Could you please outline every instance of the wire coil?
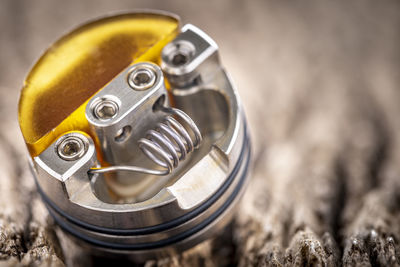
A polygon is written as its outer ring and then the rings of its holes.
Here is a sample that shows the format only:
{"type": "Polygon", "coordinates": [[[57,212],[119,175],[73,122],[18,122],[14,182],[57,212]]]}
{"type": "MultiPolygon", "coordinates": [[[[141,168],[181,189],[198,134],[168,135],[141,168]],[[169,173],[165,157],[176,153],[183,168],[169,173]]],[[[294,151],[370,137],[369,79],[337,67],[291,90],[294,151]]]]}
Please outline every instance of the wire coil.
{"type": "Polygon", "coordinates": [[[116,166],[93,168],[88,171],[92,174],[99,173],[103,173],[121,171],[129,171],[162,176],[170,174],[174,169],[178,167],[180,162],[186,159],[187,155],[192,152],[200,146],[202,141],[202,136],[197,126],[191,118],[186,113],[179,109],[174,108],[160,107],[161,110],[169,114],[165,119],[164,122],[158,123],[155,129],[148,130],[145,138],[141,138],[138,142],[140,148],[146,156],[156,164],[164,169],[163,170],[151,169],[135,166],[122,165],[116,166]],[[192,133],[192,136],[187,129],[188,127],[192,133]],[[180,121],[184,122],[187,127],[184,126],[180,121]]]}

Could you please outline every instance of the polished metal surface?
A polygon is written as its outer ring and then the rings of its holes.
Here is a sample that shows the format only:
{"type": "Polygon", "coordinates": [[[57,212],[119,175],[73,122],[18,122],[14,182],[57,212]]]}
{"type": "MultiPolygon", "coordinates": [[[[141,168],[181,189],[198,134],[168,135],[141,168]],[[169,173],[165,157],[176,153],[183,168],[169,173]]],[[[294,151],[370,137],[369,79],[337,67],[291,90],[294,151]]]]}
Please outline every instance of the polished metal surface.
{"type": "Polygon", "coordinates": [[[213,40],[193,25],[185,25],[178,36],[163,49],[161,67],[149,62],[140,62],[128,67],[91,98],[86,107],[86,116],[90,126],[90,135],[80,132],[72,132],[61,137],[33,160],[32,165],[39,191],[47,205],[51,214],[59,225],[85,247],[95,251],[124,254],[138,261],[156,257],[161,257],[187,249],[220,231],[230,220],[246,185],[250,151],[246,122],[237,94],[231,81],[220,63],[217,46],[213,40]],[[166,90],[165,79],[171,88],[166,90]]]}

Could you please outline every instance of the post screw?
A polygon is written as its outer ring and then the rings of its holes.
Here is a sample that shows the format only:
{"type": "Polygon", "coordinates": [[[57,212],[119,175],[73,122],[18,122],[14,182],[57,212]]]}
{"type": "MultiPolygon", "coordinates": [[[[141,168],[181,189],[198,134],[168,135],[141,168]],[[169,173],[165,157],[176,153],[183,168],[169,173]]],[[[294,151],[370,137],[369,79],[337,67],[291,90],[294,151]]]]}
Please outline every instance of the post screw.
{"type": "Polygon", "coordinates": [[[143,64],[138,66],[133,69],[129,75],[128,80],[128,82],[131,88],[135,90],[142,91],[150,88],[153,87],[156,81],[156,75],[155,71],[151,68],[143,64]]]}
{"type": "Polygon", "coordinates": [[[117,115],[119,108],[118,104],[114,101],[110,99],[103,98],[96,101],[93,107],[93,112],[95,117],[101,120],[108,120],[113,118],[117,115]]]}
{"type": "Polygon", "coordinates": [[[76,160],[80,158],[86,153],[88,145],[88,141],[83,139],[85,137],[80,134],[72,133],[70,133],[63,136],[57,141],[56,146],[57,153],[61,159],[68,161],[72,161],[76,160]]]}

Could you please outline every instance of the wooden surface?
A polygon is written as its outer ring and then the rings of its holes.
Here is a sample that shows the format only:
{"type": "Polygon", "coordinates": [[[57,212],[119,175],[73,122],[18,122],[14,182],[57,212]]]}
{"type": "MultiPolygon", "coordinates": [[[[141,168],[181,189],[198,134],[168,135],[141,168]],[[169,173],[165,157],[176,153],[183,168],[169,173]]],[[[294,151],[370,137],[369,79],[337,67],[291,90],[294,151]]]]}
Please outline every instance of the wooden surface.
{"type": "Polygon", "coordinates": [[[161,261],[148,262],[145,266],[221,266],[228,265],[251,266],[337,266],[396,266],[400,265],[400,14],[400,1],[197,1],[57,1],[46,0],[32,1],[2,0],[0,4],[0,107],[1,115],[0,142],[0,266],[28,265],[35,266],[83,266],[112,264],[102,259],[89,257],[65,238],[53,224],[36,193],[33,180],[27,166],[25,149],[17,124],[17,99],[24,76],[43,50],[63,33],[88,19],[111,12],[145,7],[169,10],[181,15],[185,21],[195,24],[211,35],[220,46],[224,64],[235,80],[247,113],[253,139],[254,160],[251,183],[234,222],[220,237],[210,240],[179,256],[161,261]]]}

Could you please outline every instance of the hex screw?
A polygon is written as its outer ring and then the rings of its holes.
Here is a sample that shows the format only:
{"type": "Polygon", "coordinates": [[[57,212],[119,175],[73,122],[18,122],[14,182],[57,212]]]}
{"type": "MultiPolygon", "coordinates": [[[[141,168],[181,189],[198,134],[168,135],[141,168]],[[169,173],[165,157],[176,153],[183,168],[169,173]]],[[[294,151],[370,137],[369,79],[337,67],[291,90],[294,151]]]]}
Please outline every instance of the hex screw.
{"type": "Polygon", "coordinates": [[[162,53],[163,59],[165,61],[169,64],[175,67],[180,67],[184,66],[190,62],[193,58],[195,54],[196,50],[195,46],[190,42],[185,40],[180,40],[167,44],[169,45],[165,46],[162,53]]]}
{"type": "Polygon", "coordinates": [[[157,77],[155,71],[151,68],[145,65],[139,65],[131,71],[128,78],[128,82],[131,88],[135,90],[141,91],[146,90],[154,86],[157,77]]]}
{"type": "Polygon", "coordinates": [[[110,99],[104,98],[97,100],[95,103],[93,107],[93,113],[95,117],[101,120],[109,120],[113,118],[117,115],[119,108],[118,104],[114,101],[110,99]]]}
{"type": "Polygon", "coordinates": [[[71,133],[63,136],[57,141],[56,145],[56,149],[58,156],[64,160],[68,161],[72,161],[76,160],[80,158],[86,153],[87,149],[87,145],[88,141],[87,140],[83,140],[81,136],[77,134],[71,133]]]}

